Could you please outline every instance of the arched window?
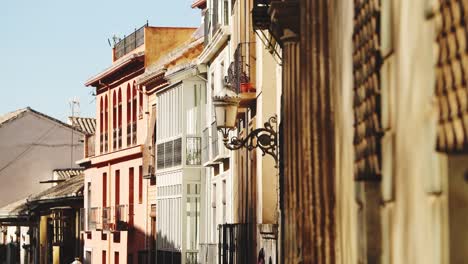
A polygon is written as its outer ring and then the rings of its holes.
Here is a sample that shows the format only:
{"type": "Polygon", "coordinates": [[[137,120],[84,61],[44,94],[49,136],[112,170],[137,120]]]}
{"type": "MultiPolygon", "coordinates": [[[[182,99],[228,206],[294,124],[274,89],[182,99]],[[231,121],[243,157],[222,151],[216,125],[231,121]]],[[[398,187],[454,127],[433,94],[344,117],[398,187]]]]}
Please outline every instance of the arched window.
{"type": "Polygon", "coordinates": [[[115,90],[113,91],[112,100],[112,133],[113,139],[112,137],[113,143],[113,149],[116,149],[117,147],[117,100],[115,90]]]}
{"type": "Polygon", "coordinates": [[[104,101],[104,112],[105,110],[104,117],[105,115],[104,122],[104,151],[107,152],[108,150],[108,121],[109,123],[108,114],[109,110],[108,109],[108,97],[106,93],[104,101]]]}
{"type": "Polygon", "coordinates": [[[132,144],[136,144],[137,128],[137,94],[136,83],[134,80],[132,87],[132,96],[133,100],[132,105],[132,144]]]}
{"type": "Polygon", "coordinates": [[[139,97],[139,118],[141,119],[143,116],[143,94],[141,90],[138,91],[139,97]]]}
{"type": "Polygon", "coordinates": [[[132,99],[131,92],[130,84],[127,84],[127,93],[126,91],[127,106],[126,110],[127,114],[126,123],[127,121],[127,146],[130,146],[131,144],[131,122],[132,119],[131,114],[131,103],[132,99]]]}
{"type": "Polygon", "coordinates": [[[118,93],[118,148],[121,148],[122,146],[122,92],[119,86],[118,93]]]}
{"type": "Polygon", "coordinates": [[[104,120],[103,109],[104,111],[103,104],[103,98],[101,95],[100,99],[99,110],[100,115],[99,118],[99,135],[100,153],[104,152],[103,151],[103,144],[104,142],[103,137],[103,133],[104,127],[103,129],[104,120]]]}

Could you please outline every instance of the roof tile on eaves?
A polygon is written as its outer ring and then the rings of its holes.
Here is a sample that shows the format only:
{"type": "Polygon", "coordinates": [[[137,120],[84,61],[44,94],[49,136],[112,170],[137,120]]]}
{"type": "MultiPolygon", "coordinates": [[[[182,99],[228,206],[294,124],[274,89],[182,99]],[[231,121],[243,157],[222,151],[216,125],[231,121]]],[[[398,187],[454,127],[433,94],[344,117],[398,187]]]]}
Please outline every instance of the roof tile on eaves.
{"type": "Polygon", "coordinates": [[[41,201],[55,199],[67,198],[72,197],[79,197],[83,196],[84,180],[84,174],[80,174],[71,178],[52,187],[44,191],[37,194],[33,195],[28,198],[28,202],[41,201]]]}
{"type": "Polygon", "coordinates": [[[69,123],[74,127],[80,130],[88,135],[91,135],[95,133],[96,125],[96,120],[95,118],[75,117],[69,117],[69,123]]]}

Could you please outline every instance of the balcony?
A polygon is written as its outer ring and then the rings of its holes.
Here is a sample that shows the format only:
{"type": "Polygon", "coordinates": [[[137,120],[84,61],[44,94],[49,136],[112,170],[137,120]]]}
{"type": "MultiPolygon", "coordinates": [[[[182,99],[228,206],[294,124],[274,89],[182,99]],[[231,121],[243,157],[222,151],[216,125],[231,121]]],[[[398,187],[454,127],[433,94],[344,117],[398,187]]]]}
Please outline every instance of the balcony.
{"type": "Polygon", "coordinates": [[[118,205],[114,206],[108,207],[99,208],[101,207],[85,208],[80,209],[80,226],[82,231],[104,230],[113,232],[120,231],[125,231],[130,229],[133,225],[133,205],[118,205]]]}
{"type": "Polygon", "coordinates": [[[116,60],[120,58],[134,50],[144,44],[144,28],[148,26],[148,22],[144,25],[136,30],[128,36],[125,37],[118,42],[114,45],[114,60],[116,60]]]}
{"type": "Polygon", "coordinates": [[[234,53],[234,61],[230,65],[228,69],[228,75],[226,78],[226,82],[230,84],[236,93],[240,96],[241,100],[240,105],[245,107],[252,103],[256,99],[255,78],[255,65],[256,61],[255,48],[255,42],[246,42],[239,44],[234,53]]]}

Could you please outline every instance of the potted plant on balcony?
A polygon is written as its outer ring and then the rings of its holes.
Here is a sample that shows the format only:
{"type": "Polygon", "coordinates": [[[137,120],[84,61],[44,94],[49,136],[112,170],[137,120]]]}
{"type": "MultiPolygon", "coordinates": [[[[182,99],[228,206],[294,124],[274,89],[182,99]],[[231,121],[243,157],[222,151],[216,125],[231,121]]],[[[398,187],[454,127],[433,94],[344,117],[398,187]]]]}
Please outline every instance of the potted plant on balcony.
{"type": "Polygon", "coordinates": [[[244,72],[243,71],[240,77],[240,92],[243,93],[251,92],[252,88],[252,84],[250,83],[250,79],[246,73],[244,72]]]}

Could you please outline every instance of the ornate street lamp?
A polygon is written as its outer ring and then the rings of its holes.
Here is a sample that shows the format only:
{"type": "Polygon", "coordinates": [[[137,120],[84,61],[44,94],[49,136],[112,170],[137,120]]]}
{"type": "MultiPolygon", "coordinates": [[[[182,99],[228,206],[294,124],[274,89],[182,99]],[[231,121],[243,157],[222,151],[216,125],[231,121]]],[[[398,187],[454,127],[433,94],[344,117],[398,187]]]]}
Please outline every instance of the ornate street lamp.
{"type": "Polygon", "coordinates": [[[248,150],[252,150],[255,148],[261,148],[263,156],[267,154],[274,158],[276,168],[278,164],[277,135],[276,127],[277,121],[276,115],[269,118],[267,122],[264,123],[264,127],[253,130],[251,133],[244,138],[240,138],[234,135],[229,141],[229,132],[236,129],[236,123],[237,113],[240,101],[240,98],[227,84],[220,93],[213,97],[213,104],[215,109],[217,128],[222,134],[225,147],[231,150],[237,150],[243,147],[247,148],[248,150]]]}

